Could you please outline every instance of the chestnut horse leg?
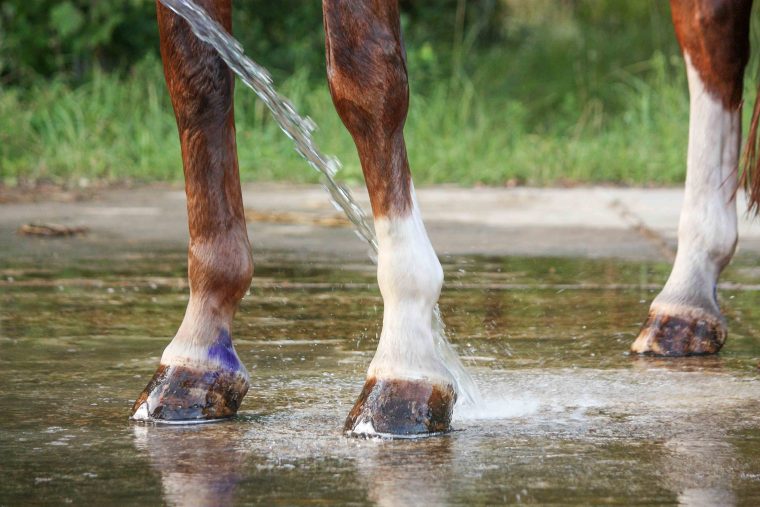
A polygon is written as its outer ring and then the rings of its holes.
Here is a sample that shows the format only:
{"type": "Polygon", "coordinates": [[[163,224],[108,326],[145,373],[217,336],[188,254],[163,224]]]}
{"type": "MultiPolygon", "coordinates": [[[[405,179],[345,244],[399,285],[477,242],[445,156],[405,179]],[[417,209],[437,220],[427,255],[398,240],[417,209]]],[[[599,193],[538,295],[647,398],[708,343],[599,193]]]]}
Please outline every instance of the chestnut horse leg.
{"type": "Polygon", "coordinates": [[[743,75],[749,52],[749,24],[751,0],[671,0],[671,7],[675,30],[685,58],[690,96],[690,117],[685,194],[679,225],[677,256],[670,276],[663,290],[653,301],[647,321],[632,346],[632,352],[672,356],[717,353],[726,339],[726,324],[718,306],[716,286],[719,275],[732,257],[737,239],[737,216],[735,198],[741,131],[741,107],[743,75]]]}
{"type": "Polygon", "coordinates": [[[378,281],[384,304],[383,328],[376,353],[370,365],[364,389],[346,421],[345,431],[355,434],[383,434],[406,435],[435,433],[448,430],[456,395],[450,374],[436,353],[431,327],[432,313],[440,292],[443,278],[442,269],[426,233],[415,198],[403,135],[403,128],[407,113],[409,94],[404,50],[401,39],[398,6],[395,0],[323,0],[328,80],[333,101],[337,111],[356,144],[370,197],[379,244],[378,281]]]}
{"type": "MultiPolygon", "coordinates": [[[[185,22],[161,5],[157,4],[161,49],[165,75],[175,114],[180,139],[186,186],[190,238],[188,258],[190,297],[184,318],[176,335],[164,352],[156,374],[134,404],[132,415],[133,419],[174,421],[205,420],[227,417],[235,414],[249,386],[248,373],[238,358],[231,341],[230,326],[239,302],[250,284],[253,267],[246,227],[238,172],[233,111],[233,74],[215,51],[194,36],[185,22]]],[[[229,31],[231,27],[230,0],[205,0],[198,2],[229,31]]]]}

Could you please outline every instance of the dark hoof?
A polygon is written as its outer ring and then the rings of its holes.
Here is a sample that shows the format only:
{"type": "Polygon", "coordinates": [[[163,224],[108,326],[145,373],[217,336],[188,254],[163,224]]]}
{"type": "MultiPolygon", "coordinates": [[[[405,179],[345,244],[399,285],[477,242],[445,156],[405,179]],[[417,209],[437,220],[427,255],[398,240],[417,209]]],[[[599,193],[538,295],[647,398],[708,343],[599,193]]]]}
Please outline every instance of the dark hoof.
{"type": "Polygon", "coordinates": [[[425,380],[381,380],[372,377],[366,381],[361,394],[348,416],[344,428],[347,433],[358,436],[412,437],[443,433],[449,431],[453,409],[456,399],[456,394],[452,386],[435,384],[425,380]]]}
{"type": "Polygon", "coordinates": [[[674,357],[681,356],[715,354],[720,350],[726,339],[727,333],[725,324],[722,320],[707,316],[697,317],[688,317],[674,316],[658,313],[650,313],[637,338],[632,345],[631,351],[635,353],[674,357]]]}
{"type": "Polygon", "coordinates": [[[231,417],[235,415],[249,387],[249,382],[246,373],[221,370],[210,371],[188,366],[160,365],[153,377],[133,406],[130,418],[134,420],[170,423],[182,423],[205,422],[231,417]]]}

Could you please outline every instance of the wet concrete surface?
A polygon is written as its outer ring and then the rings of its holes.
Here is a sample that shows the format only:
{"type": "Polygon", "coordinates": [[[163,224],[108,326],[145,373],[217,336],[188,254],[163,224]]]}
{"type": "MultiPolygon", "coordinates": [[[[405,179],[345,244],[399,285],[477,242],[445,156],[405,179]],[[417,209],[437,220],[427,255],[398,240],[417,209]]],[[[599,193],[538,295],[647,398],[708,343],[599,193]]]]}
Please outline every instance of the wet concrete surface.
{"type": "MultiPolygon", "coordinates": [[[[486,399],[480,406],[455,410],[452,434],[418,441],[345,439],[340,428],[359,392],[380,331],[382,304],[364,248],[349,229],[318,227],[302,216],[292,223],[252,222],[252,236],[270,247],[258,246],[253,287],[242,303],[232,333],[241,359],[251,372],[252,386],[236,420],[202,427],[155,427],[128,423],[129,407],[154,372],[159,356],[181,320],[187,298],[182,196],[155,189],[140,201],[133,196],[72,204],[68,215],[54,215],[92,228],[88,236],[64,239],[19,238],[14,231],[20,221],[53,219],[55,207],[0,206],[0,474],[0,505],[121,504],[218,505],[259,503],[391,505],[608,504],[757,505],[760,501],[760,283],[759,254],[747,247],[725,273],[719,296],[730,327],[727,344],[718,356],[680,359],[638,358],[626,353],[670,267],[655,239],[619,224],[604,225],[630,242],[624,248],[584,254],[585,249],[616,236],[589,232],[588,241],[569,217],[545,218],[526,239],[515,232],[528,230],[516,217],[510,228],[446,217],[445,201],[427,203],[447,279],[440,302],[450,339],[474,375],[486,399]],[[480,244],[487,241],[497,254],[465,255],[480,244]],[[522,240],[529,257],[508,255],[522,240]],[[157,215],[117,208],[161,208],[157,215]],[[577,232],[564,237],[550,233],[555,227],[577,232]],[[112,208],[104,216],[87,208],[112,208]],[[456,234],[473,240],[464,246],[456,234]]],[[[669,242],[672,232],[646,224],[669,242]]]]}
{"type": "MultiPolygon", "coordinates": [[[[489,255],[566,256],[636,260],[665,260],[674,252],[679,212],[683,193],[681,189],[576,188],[571,189],[495,188],[463,189],[452,187],[420,188],[417,193],[430,235],[438,253],[444,255],[489,255]]],[[[174,250],[187,244],[185,196],[181,188],[146,188],[95,192],[92,199],[75,202],[41,202],[0,205],[0,257],[59,254],[69,257],[85,257],[99,253],[174,250]],[[87,237],[72,242],[62,241],[54,244],[19,238],[16,233],[19,226],[33,221],[50,222],[89,227],[91,232],[87,237]]],[[[276,184],[249,184],[244,187],[244,202],[253,219],[248,225],[254,251],[261,249],[334,255],[362,261],[367,251],[349,227],[325,227],[318,224],[320,219],[339,216],[320,187],[276,184]]],[[[739,254],[760,254],[760,225],[744,213],[744,196],[740,193],[739,254]]],[[[365,190],[357,187],[353,193],[365,209],[369,209],[365,190]]]]}

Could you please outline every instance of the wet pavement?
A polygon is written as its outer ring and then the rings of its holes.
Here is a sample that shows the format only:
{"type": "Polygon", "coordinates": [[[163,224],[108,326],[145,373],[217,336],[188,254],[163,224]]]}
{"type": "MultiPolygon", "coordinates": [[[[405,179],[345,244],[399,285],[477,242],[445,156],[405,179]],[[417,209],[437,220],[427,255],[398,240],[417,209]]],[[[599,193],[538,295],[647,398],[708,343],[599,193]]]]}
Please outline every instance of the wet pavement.
{"type": "MultiPolygon", "coordinates": [[[[679,212],[683,195],[682,189],[649,189],[593,187],[564,189],[432,187],[417,189],[418,198],[433,244],[440,255],[491,255],[560,256],[641,260],[667,260],[674,252],[679,212]]],[[[135,252],[175,251],[186,246],[188,240],[184,191],[181,187],[94,191],[91,199],[65,202],[55,198],[0,206],[0,257],[24,257],[37,254],[47,259],[53,254],[69,258],[135,252]],[[89,227],[90,234],[76,242],[50,242],[19,241],[16,232],[20,225],[37,221],[89,227]]],[[[341,214],[330,205],[325,191],[317,185],[249,184],[244,186],[243,197],[250,222],[249,232],[255,252],[262,250],[333,255],[364,262],[366,249],[347,224],[340,224],[341,214]]],[[[760,222],[746,217],[744,195],[740,192],[738,207],[740,211],[738,255],[750,254],[760,256],[760,222]]],[[[369,209],[365,188],[354,188],[353,194],[365,209],[369,209]]]]}
{"type": "MultiPolygon", "coordinates": [[[[618,504],[757,505],[760,501],[760,271],[751,240],[724,275],[719,297],[729,323],[729,340],[718,357],[663,359],[631,357],[626,352],[670,268],[655,238],[670,242],[667,230],[651,226],[654,236],[621,226],[609,228],[652,250],[596,259],[579,257],[584,236],[565,237],[565,257],[517,256],[460,251],[441,255],[447,279],[440,302],[451,340],[475,376],[486,400],[479,407],[455,411],[454,431],[446,436],[415,441],[345,439],[341,425],[360,389],[379,334],[382,308],[372,267],[350,229],[320,226],[305,210],[282,218],[263,206],[252,232],[271,229],[254,242],[269,238],[276,247],[256,249],[254,284],[242,304],[232,331],[237,350],[252,375],[252,386],[235,421],[195,427],[154,427],[127,422],[130,406],[154,371],[160,354],[179,324],[187,299],[182,232],[151,237],[139,231],[183,226],[172,216],[123,215],[121,229],[108,230],[108,218],[95,213],[89,236],[63,239],[18,238],[14,229],[30,216],[13,204],[14,219],[0,206],[0,412],[0,505],[121,504],[224,505],[232,503],[430,505],[513,504],[618,504]],[[297,229],[330,245],[321,250],[298,237],[297,229]],[[339,256],[330,251],[344,242],[357,244],[339,256]]],[[[457,246],[452,221],[434,220],[430,228],[445,232],[438,251],[457,246]]],[[[489,224],[462,221],[458,226],[469,239],[488,230],[489,224]]],[[[70,210],[117,205],[108,199],[68,205],[70,210]]],[[[147,207],[147,203],[128,201],[123,206],[147,207]]]]}

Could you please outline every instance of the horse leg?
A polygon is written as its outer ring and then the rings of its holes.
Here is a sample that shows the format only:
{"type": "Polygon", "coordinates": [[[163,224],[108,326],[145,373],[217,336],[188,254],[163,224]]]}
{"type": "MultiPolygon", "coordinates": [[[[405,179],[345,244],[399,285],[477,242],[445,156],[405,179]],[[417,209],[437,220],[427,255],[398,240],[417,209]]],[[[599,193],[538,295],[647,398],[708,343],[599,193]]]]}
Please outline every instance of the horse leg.
{"type": "Polygon", "coordinates": [[[323,0],[328,80],[334,106],[356,144],[370,197],[379,247],[377,276],[384,303],[383,329],[375,355],[370,365],[364,388],[346,421],[345,430],[355,434],[388,434],[401,435],[434,433],[448,430],[456,395],[451,375],[436,353],[431,325],[433,309],[439,295],[443,278],[442,268],[429,240],[416,203],[403,135],[409,96],[404,48],[402,44],[397,1],[381,0],[323,0]]]}
{"type": "MultiPolygon", "coordinates": [[[[215,51],[194,36],[185,21],[157,3],[161,51],[165,75],[175,114],[180,139],[186,186],[190,238],[188,257],[190,296],[185,315],[176,335],[163,353],[157,372],[135,403],[132,412],[133,419],[176,421],[214,419],[234,415],[249,386],[248,373],[238,358],[231,341],[230,326],[239,302],[250,284],[253,267],[245,221],[238,171],[233,110],[233,74],[215,51]]],[[[230,0],[204,0],[199,2],[210,15],[231,30],[230,0]]]]}
{"type": "Polygon", "coordinates": [[[632,346],[632,352],[672,356],[717,353],[726,339],[726,323],[718,307],[716,286],[719,275],[732,257],[737,239],[737,216],[735,198],[741,131],[741,107],[743,75],[749,52],[749,19],[752,0],[671,0],[672,16],[676,32],[686,63],[690,97],[690,117],[685,194],[679,223],[677,256],[670,276],[664,288],[652,303],[648,318],[632,346]]]}

